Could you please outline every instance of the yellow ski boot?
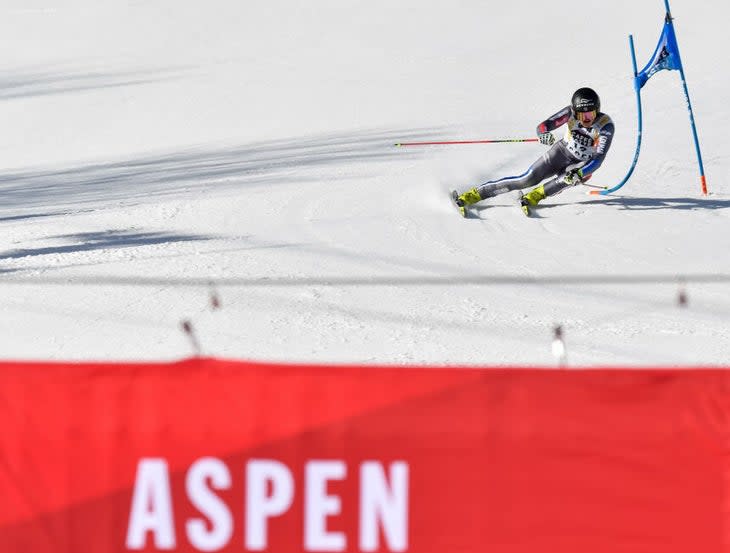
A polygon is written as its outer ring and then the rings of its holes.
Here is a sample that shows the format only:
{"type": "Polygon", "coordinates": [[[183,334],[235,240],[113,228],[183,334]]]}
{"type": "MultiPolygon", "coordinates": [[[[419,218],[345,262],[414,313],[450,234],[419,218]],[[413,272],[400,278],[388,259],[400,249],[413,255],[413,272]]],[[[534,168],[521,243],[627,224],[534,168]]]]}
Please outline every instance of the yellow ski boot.
{"type": "Polygon", "coordinates": [[[520,201],[521,207],[523,211],[526,216],[530,216],[531,212],[531,208],[537,206],[540,201],[546,198],[544,186],[540,185],[528,193],[521,196],[520,201]]]}
{"type": "Polygon", "coordinates": [[[462,217],[466,217],[467,214],[466,207],[482,200],[480,195],[476,188],[473,188],[459,195],[456,191],[452,191],[452,198],[462,217]]]}

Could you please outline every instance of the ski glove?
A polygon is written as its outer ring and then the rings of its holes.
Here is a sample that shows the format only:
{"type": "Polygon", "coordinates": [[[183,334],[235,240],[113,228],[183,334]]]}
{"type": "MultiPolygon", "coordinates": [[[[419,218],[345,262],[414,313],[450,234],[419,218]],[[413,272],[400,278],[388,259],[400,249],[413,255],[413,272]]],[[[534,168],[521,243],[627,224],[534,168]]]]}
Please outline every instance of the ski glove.
{"type": "Polygon", "coordinates": [[[574,169],[569,171],[563,176],[562,181],[566,184],[571,186],[583,183],[583,173],[582,169],[574,169]]]}
{"type": "Polygon", "coordinates": [[[550,132],[539,133],[538,138],[540,143],[547,146],[551,146],[555,142],[555,138],[553,134],[550,132]]]}

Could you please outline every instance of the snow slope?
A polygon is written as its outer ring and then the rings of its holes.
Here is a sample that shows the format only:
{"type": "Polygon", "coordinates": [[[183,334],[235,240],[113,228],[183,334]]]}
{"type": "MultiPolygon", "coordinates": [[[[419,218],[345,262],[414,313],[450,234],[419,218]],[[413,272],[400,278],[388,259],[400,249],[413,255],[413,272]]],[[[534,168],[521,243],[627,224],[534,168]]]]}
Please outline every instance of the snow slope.
{"type": "Polygon", "coordinates": [[[661,0],[574,3],[476,0],[452,2],[317,1],[304,5],[290,0],[193,2],[114,0],[4,0],[0,8],[2,71],[0,79],[0,199],[0,332],[5,359],[173,359],[194,351],[179,323],[190,319],[205,355],[287,361],[460,364],[555,364],[550,349],[553,325],[563,325],[571,365],[727,364],[730,360],[730,282],[693,283],[692,275],[730,275],[730,155],[725,151],[730,80],[727,61],[720,55],[727,2],[674,0],[672,8],[698,124],[711,196],[702,197],[687,115],[677,72],[660,72],[644,87],[644,146],[635,176],[614,198],[595,198],[576,188],[548,201],[535,219],[524,219],[509,195],[482,204],[477,219],[460,220],[447,202],[448,188],[467,188],[489,178],[521,172],[544,150],[538,143],[410,149],[393,147],[393,143],[412,139],[531,137],[536,123],[566,104],[573,90],[586,84],[597,89],[618,127],[613,149],[594,181],[612,186],[622,178],[634,157],[636,113],[627,36],[634,33],[640,65],[650,57],[661,29],[665,9],[661,0]],[[687,276],[688,306],[677,307],[677,275],[687,276]],[[611,281],[650,274],[665,283],[611,281]],[[489,283],[490,277],[515,278],[514,282],[489,283]],[[211,307],[211,293],[220,298],[220,309],[211,307]],[[581,282],[581,278],[608,278],[605,282],[581,282]]]}

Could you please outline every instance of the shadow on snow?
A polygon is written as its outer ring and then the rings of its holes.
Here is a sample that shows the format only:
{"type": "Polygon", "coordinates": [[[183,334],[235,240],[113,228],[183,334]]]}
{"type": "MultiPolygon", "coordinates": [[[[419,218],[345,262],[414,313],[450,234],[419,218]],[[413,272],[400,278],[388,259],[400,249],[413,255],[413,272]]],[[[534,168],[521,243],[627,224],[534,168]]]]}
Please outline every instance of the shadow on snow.
{"type": "MultiPolygon", "coordinates": [[[[618,197],[608,196],[602,198],[579,202],[574,202],[583,205],[606,205],[627,210],[635,210],[639,211],[667,209],[682,210],[717,210],[730,208],[730,199],[717,199],[710,197],[676,197],[668,198],[646,197],[618,197]]],[[[541,204],[539,208],[557,207],[563,205],[571,205],[570,201],[563,203],[549,203],[541,204]]]]}
{"type": "Polygon", "coordinates": [[[73,71],[26,71],[5,72],[0,78],[0,100],[12,100],[72,93],[93,90],[142,85],[180,78],[185,69],[177,70],[153,70],[130,72],[73,71]]]}
{"type": "Polygon", "coordinates": [[[215,237],[210,236],[167,233],[163,232],[134,232],[122,230],[107,230],[104,231],[55,236],[49,238],[71,243],[54,246],[47,246],[35,248],[26,248],[0,252],[0,261],[52,254],[64,254],[121,248],[182,242],[210,240],[215,237]]]}
{"type": "Polygon", "coordinates": [[[367,175],[374,171],[373,164],[422,155],[422,151],[393,147],[394,142],[430,138],[435,134],[435,128],[403,131],[367,131],[270,141],[217,149],[194,149],[154,156],[54,170],[23,170],[0,174],[0,194],[4,208],[27,208],[75,206],[93,202],[125,201],[152,197],[172,196],[187,191],[206,191],[212,187],[269,186],[279,183],[304,182],[335,177],[342,180],[354,175],[367,175]],[[356,171],[353,164],[359,164],[356,171]]]}

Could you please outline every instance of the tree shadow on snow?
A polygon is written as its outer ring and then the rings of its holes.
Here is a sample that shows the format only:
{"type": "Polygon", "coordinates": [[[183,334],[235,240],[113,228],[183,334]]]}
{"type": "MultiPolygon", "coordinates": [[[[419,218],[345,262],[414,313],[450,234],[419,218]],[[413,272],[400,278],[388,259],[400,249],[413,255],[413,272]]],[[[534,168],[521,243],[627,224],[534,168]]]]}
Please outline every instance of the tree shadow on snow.
{"type": "Polygon", "coordinates": [[[0,100],[9,100],[63,94],[93,90],[141,85],[179,78],[186,69],[182,69],[136,71],[132,72],[121,72],[81,71],[75,70],[59,71],[29,70],[5,72],[0,76],[0,100]]]}
{"type": "Polygon", "coordinates": [[[68,243],[52,246],[46,246],[35,248],[26,248],[0,252],[0,261],[52,254],[64,254],[150,245],[210,240],[215,238],[211,236],[188,234],[178,234],[162,232],[137,232],[125,230],[105,230],[107,231],[82,233],[50,237],[49,240],[57,240],[68,243]]]}
{"type": "Polygon", "coordinates": [[[173,196],[185,192],[227,188],[273,186],[277,184],[302,183],[331,179],[341,183],[351,177],[376,173],[375,164],[397,160],[412,161],[415,156],[423,155],[423,149],[396,148],[393,143],[409,140],[427,140],[435,135],[436,129],[411,129],[407,130],[371,130],[284,139],[216,149],[205,148],[191,149],[159,155],[152,155],[114,162],[89,164],[55,170],[22,170],[0,174],[0,195],[3,207],[41,207],[78,206],[85,203],[141,200],[153,197],[173,196]]]}
{"type": "Polygon", "coordinates": [[[74,215],[82,213],[93,212],[93,209],[80,209],[78,210],[52,211],[41,213],[34,213],[22,214],[0,217],[0,223],[7,222],[15,222],[36,219],[58,217],[62,217],[70,215],[74,215]]]}

